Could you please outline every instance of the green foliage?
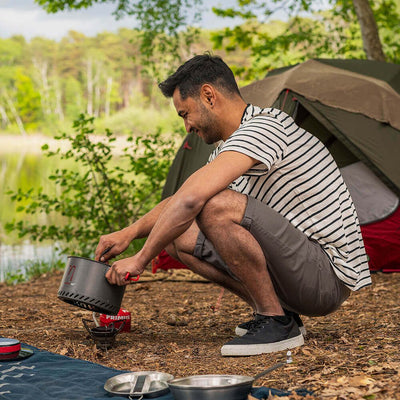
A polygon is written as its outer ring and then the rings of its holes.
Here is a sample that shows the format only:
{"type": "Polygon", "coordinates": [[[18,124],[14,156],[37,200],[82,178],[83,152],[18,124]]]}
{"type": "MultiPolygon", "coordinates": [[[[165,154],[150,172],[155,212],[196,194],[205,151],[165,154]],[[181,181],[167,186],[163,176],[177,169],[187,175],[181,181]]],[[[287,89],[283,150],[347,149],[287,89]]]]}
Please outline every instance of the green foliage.
{"type": "MultiPolygon", "coordinates": [[[[307,0],[292,0],[288,1],[276,0],[269,2],[257,0],[238,0],[236,8],[214,8],[214,12],[219,16],[225,18],[239,17],[245,20],[244,24],[212,33],[212,38],[216,48],[232,52],[249,50],[252,63],[251,68],[243,70],[242,79],[250,80],[263,77],[268,69],[285,66],[303,61],[310,58],[366,58],[362,42],[360,27],[355,11],[352,0],[327,0],[332,9],[326,10],[326,2],[307,0]],[[278,23],[270,20],[277,11],[285,11],[288,17],[287,21],[278,23]],[[304,17],[306,12],[310,17],[304,17]]],[[[398,0],[381,0],[373,2],[369,2],[375,17],[380,33],[382,43],[388,61],[398,62],[400,46],[400,6],[398,0]]]]}
{"type": "Polygon", "coordinates": [[[30,77],[25,74],[20,70],[18,70],[15,78],[16,100],[16,106],[19,115],[25,126],[29,127],[34,127],[37,122],[41,116],[41,97],[39,93],[35,90],[33,83],[30,77]]]}
{"type": "Polygon", "coordinates": [[[66,117],[73,120],[79,115],[84,108],[84,99],[82,91],[82,86],[78,80],[71,76],[69,76],[63,80],[63,89],[65,104],[64,112],[66,117]]]}
{"type": "Polygon", "coordinates": [[[12,66],[22,61],[23,48],[26,42],[20,42],[19,40],[15,40],[15,37],[10,39],[0,39],[0,65],[5,66],[12,66]]]}
{"type": "Polygon", "coordinates": [[[183,51],[187,51],[195,40],[199,30],[187,28],[197,23],[200,19],[200,6],[203,0],[79,0],[34,0],[49,13],[55,13],[60,11],[87,8],[99,3],[117,3],[113,13],[117,19],[121,18],[126,15],[134,16],[137,22],[137,28],[140,33],[140,53],[142,61],[152,74],[160,72],[158,67],[154,69],[156,60],[167,67],[168,72],[172,72],[180,61],[183,51]]]}
{"type": "Polygon", "coordinates": [[[161,190],[175,150],[172,141],[163,140],[159,132],[151,137],[128,137],[128,146],[123,148],[120,155],[116,154],[114,145],[116,138],[112,132],[106,129],[104,141],[93,139],[94,130],[93,128],[94,118],[82,114],[74,123],[75,134],[70,136],[65,133],[55,139],[69,142],[69,149],[63,151],[59,148],[55,151],[50,150],[48,145],[43,146],[44,153],[49,157],[55,156],[74,161],[78,170],[64,169],[57,169],[48,177],[58,189],[57,194],[52,196],[32,188],[26,191],[19,190],[10,194],[12,200],[16,202],[18,212],[23,212],[27,215],[56,213],[63,217],[63,223],[58,225],[50,224],[30,223],[29,217],[19,221],[6,224],[6,231],[17,231],[20,237],[28,237],[32,240],[44,241],[49,240],[59,243],[62,253],[71,253],[88,257],[92,256],[100,235],[123,228],[139,218],[155,206],[160,199],[161,190]]]}
{"type": "Polygon", "coordinates": [[[12,270],[6,272],[5,275],[4,282],[8,285],[15,285],[19,283],[25,282],[39,277],[47,273],[50,273],[57,270],[63,270],[65,267],[65,262],[61,260],[50,261],[52,262],[40,261],[27,261],[23,268],[20,268],[16,271],[12,270]]]}
{"type": "Polygon", "coordinates": [[[19,269],[16,271],[10,271],[6,272],[4,280],[5,283],[10,286],[13,285],[26,281],[26,278],[24,273],[23,270],[19,269]]]}
{"type": "Polygon", "coordinates": [[[400,63],[400,2],[397,0],[382,0],[380,1],[372,2],[372,6],[378,27],[379,27],[380,37],[383,44],[383,49],[388,61],[395,63],[400,63]]]}
{"type": "Polygon", "coordinates": [[[180,120],[176,116],[176,111],[172,107],[156,108],[150,105],[146,107],[142,107],[138,104],[126,108],[106,118],[99,119],[95,121],[95,128],[100,131],[104,130],[108,127],[110,127],[115,135],[143,135],[147,132],[152,132],[158,129],[162,132],[169,133],[179,131],[179,128],[183,126],[180,120]]]}
{"type": "MultiPolygon", "coordinates": [[[[166,108],[167,102],[159,100],[156,83],[164,78],[190,55],[210,50],[223,57],[232,68],[241,86],[264,77],[268,70],[297,63],[312,58],[366,58],[361,33],[352,0],[270,0],[237,0],[234,7],[214,7],[214,13],[221,18],[240,18],[244,23],[220,30],[208,31],[195,29],[192,25],[200,20],[202,0],[35,0],[49,12],[87,8],[100,3],[114,3],[116,19],[126,15],[136,16],[138,23],[137,29],[121,29],[117,33],[103,32],[93,37],[87,37],[82,33],[71,31],[59,42],[35,37],[28,43],[21,35],[0,40],[0,125],[3,130],[22,133],[36,130],[47,133],[63,129],[82,112],[103,121],[105,126],[114,116],[119,126],[115,133],[135,130],[129,120],[122,121],[122,115],[128,116],[130,107],[143,109],[148,106],[166,108]],[[274,20],[278,11],[286,13],[287,21],[274,20]],[[17,70],[27,78],[17,87],[17,70]]],[[[400,4],[398,0],[379,0],[369,3],[377,23],[387,61],[400,63],[400,4]]]]}

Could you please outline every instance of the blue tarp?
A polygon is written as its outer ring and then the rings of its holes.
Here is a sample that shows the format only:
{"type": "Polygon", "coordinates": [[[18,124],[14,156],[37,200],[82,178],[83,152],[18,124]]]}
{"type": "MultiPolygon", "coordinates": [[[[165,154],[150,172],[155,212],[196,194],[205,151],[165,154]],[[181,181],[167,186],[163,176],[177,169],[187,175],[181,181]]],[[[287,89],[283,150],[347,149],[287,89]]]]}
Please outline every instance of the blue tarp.
{"type": "MultiPolygon", "coordinates": [[[[104,389],[104,384],[109,378],[122,373],[128,372],[105,367],[101,365],[44,351],[25,344],[21,345],[34,351],[33,355],[25,359],[13,361],[0,361],[0,399],[14,400],[77,400],[122,399],[127,397],[113,396],[104,389]]],[[[265,399],[269,394],[284,396],[290,394],[283,391],[261,387],[252,389],[252,395],[259,399],[265,399]]],[[[155,398],[159,400],[173,400],[173,396],[169,393],[155,398]]],[[[305,395],[311,393],[305,390],[297,393],[301,395],[305,395]]]]}

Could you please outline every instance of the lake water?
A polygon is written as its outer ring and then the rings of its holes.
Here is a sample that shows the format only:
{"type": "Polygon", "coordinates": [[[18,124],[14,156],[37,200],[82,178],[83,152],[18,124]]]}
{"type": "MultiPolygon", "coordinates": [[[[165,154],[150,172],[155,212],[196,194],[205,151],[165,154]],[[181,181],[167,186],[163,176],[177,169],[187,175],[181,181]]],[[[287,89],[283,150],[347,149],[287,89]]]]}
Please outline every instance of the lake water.
{"type": "Polygon", "coordinates": [[[43,244],[30,242],[29,238],[19,239],[16,232],[7,233],[4,228],[7,222],[29,218],[30,222],[44,224],[57,222],[47,215],[31,215],[27,216],[22,213],[16,213],[16,206],[7,193],[9,191],[15,191],[19,188],[24,192],[32,188],[42,187],[45,193],[54,194],[56,190],[53,182],[48,179],[49,174],[65,162],[53,157],[49,158],[45,156],[41,150],[41,145],[52,141],[50,139],[38,137],[23,138],[18,136],[8,137],[0,136],[0,256],[0,282],[4,280],[5,274],[11,272],[24,271],[24,264],[33,261],[52,261],[56,256],[54,244],[50,243],[43,244]]]}
{"type": "MultiPolygon", "coordinates": [[[[43,193],[47,194],[51,197],[56,197],[61,188],[48,178],[52,174],[58,169],[64,168],[70,170],[78,170],[76,162],[71,159],[63,160],[55,156],[47,157],[40,148],[44,143],[49,144],[52,150],[56,150],[59,146],[64,146],[64,151],[67,144],[47,138],[23,137],[7,137],[0,135],[0,264],[0,281],[4,281],[5,274],[23,271],[24,265],[30,262],[43,261],[50,261],[57,257],[55,253],[55,247],[53,243],[37,243],[30,241],[28,237],[18,238],[18,232],[7,232],[4,227],[8,222],[28,220],[29,224],[50,225],[62,225],[64,222],[59,215],[37,214],[25,214],[16,210],[16,204],[7,192],[16,192],[19,188],[23,194],[33,188],[35,194],[41,188],[43,193]]],[[[124,138],[119,138],[114,144],[113,161],[120,164],[126,162],[119,158],[123,148],[132,145],[124,138]]],[[[103,140],[100,136],[94,140],[103,140]]]]}
{"type": "Polygon", "coordinates": [[[32,262],[40,260],[41,261],[51,262],[56,260],[56,258],[64,258],[57,255],[55,246],[53,244],[41,245],[33,244],[28,241],[24,241],[23,243],[10,245],[0,244],[0,282],[4,281],[8,272],[15,273],[24,273],[27,265],[32,261],[32,262]]]}

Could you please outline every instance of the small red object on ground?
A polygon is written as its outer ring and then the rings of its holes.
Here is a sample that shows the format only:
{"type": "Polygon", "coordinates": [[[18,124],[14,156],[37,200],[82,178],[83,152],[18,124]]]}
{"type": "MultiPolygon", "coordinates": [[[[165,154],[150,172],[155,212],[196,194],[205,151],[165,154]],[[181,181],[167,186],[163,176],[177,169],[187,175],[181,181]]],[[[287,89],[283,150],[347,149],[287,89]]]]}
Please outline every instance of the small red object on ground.
{"type": "Polygon", "coordinates": [[[19,340],[15,339],[4,338],[0,338],[0,360],[10,360],[15,358],[18,357],[21,347],[19,340]]]}
{"type": "Polygon", "coordinates": [[[104,326],[108,327],[112,322],[117,330],[125,321],[124,325],[120,332],[130,332],[131,328],[131,316],[130,312],[126,310],[121,308],[118,313],[117,315],[112,315],[100,314],[100,326],[104,326]]]}

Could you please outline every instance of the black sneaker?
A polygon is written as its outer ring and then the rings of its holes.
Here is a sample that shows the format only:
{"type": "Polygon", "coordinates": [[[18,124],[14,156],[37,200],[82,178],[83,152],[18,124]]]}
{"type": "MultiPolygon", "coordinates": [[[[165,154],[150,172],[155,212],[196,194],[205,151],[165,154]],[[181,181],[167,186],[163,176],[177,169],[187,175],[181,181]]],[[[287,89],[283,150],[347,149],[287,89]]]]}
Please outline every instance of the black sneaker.
{"type": "MultiPolygon", "coordinates": [[[[235,334],[239,336],[242,336],[246,334],[248,330],[252,327],[255,322],[254,318],[253,319],[240,324],[236,326],[235,330],[235,334]]],[[[305,337],[307,333],[306,329],[299,315],[299,314],[292,312],[288,310],[284,310],[286,315],[292,316],[297,324],[301,333],[305,337]]],[[[256,313],[253,313],[253,316],[255,317],[256,313]]]]}
{"type": "Polygon", "coordinates": [[[284,350],[300,346],[304,344],[304,339],[293,317],[291,316],[265,316],[257,314],[252,325],[245,335],[236,338],[226,343],[221,349],[222,356],[247,356],[275,352],[284,350]]]}
{"type": "Polygon", "coordinates": [[[256,314],[257,313],[253,312],[253,319],[250,320],[240,324],[236,326],[235,330],[235,334],[239,336],[242,336],[246,334],[248,330],[250,330],[254,324],[255,322],[255,318],[256,314]]]}
{"type": "Polygon", "coordinates": [[[306,336],[307,332],[305,327],[300,317],[297,313],[284,309],[285,314],[293,317],[298,326],[300,331],[304,337],[306,336]]]}

